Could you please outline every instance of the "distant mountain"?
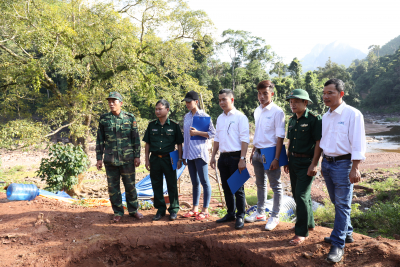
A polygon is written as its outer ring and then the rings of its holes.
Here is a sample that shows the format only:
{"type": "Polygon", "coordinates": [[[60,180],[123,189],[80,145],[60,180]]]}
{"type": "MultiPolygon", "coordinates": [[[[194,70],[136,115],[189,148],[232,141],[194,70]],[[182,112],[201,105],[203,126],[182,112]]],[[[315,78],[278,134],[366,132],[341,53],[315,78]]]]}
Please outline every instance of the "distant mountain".
{"type": "Polygon", "coordinates": [[[333,43],[326,45],[319,44],[314,47],[311,52],[304,57],[301,61],[303,68],[303,72],[311,70],[315,70],[319,67],[323,67],[328,59],[331,58],[331,61],[336,63],[340,65],[342,64],[347,67],[351,64],[354,59],[362,59],[366,57],[366,54],[361,51],[346,44],[341,43],[337,42],[333,42],[333,43]]]}
{"type": "Polygon", "coordinates": [[[380,51],[379,52],[379,56],[382,56],[394,54],[396,50],[400,48],[400,35],[398,36],[387,43],[381,47],[380,51]]]}

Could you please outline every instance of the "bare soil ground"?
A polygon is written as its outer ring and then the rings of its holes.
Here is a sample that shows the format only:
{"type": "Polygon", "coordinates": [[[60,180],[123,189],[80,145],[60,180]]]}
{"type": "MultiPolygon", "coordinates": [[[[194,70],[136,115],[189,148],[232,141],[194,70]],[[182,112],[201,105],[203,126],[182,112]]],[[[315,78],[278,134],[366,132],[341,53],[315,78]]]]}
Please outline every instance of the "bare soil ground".
{"type": "MultiPolygon", "coordinates": [[[[281,222],[273,232],[263,231],[265,223],[246,224],[244,230],[234,230],[234,223],[219,224],[215,223],[216,217],[211,217],[208,221],[199,222],[188,219],[182,219],[172,222],[166,217],[156,223],[151,221],[154,211],[144,211],[144,219],[140,221],[125,215],[119,224],[111,223],[110,208],[86,208],[78,206],[71,206],[39,197],[33,201],[9,202],[4,193],[0,193],[0,260],[0,266],[153,266],[328,266],[324,259],[330,247],[322,241],[324,236],[329,236],[331,229],[318,227],[302,245],[297,247],[288,246],[288,242],[294,234],[291,228],[293,224],[281,222]],[[35,225],[39,213],[44,213],[44,223],[35,225]]],[[[400,266],[400,242],[381,238],[372,238],[355,234],[356,243],[346,246],[346,254],[341,266],[400,266]]]]}

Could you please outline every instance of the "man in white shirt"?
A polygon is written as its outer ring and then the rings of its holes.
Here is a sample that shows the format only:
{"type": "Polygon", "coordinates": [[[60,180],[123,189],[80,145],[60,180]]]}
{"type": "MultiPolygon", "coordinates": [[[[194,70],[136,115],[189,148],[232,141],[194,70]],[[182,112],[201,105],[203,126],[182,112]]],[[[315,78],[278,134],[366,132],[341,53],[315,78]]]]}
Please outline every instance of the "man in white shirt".
{"type": "Polygon", "coordinates": [[[323,159],[321,167],[321,171],[326,183],[329,195],[332,202],[335,206],[335,218],[334,227],[330,237],[324,238],[325,242],[332,244],[331,248],[326,260],[333,263],[338,262],[343,258],[345,243],[350,243],[354,242],[352,235],[353,230],[350,219],[351,207],[353,188],[353,184],[359,182],[361,177],[358,167],[361,161],[365,160],[366,145],[364,123],[363,115],[360,111],[346,104],[342,99],[344,92],[344,82],[338,79],[331,79],[324,84],[323,95],[324,104],[330,108],[324,115],[322,119],[322,137],[320,143],[320,147],[323,151],[323,159]]]}
{"type": "Polygon", "coordinates": [[[236,219],[235,229],[242,229],[244,225],[245,207],[245,198],[244,185],[233,195],[227,181],[234,172],[239,169],[240,172],[246,168],[246,161],[245,159],[249,142],[249,127],[248,118],[234,107],[234,95],[232,90],[228,89],[222,89],[219,93],[219,104],[224,112],[218,117],[216,127],[216,134],[214,138],[214,146],[210,163],[211,167],[215,169],[216,162],[215,157],[216,153],[220,150],[220,156],[218,160],[218,168],[220,173],[222,185],[224,192],[227,209],[227,215],[216,221],[220,223],[232,221],[236,219]],[[236,216],[235,216],[235,209],[237,209],[236,216]],[[235,196],[236,198],[236,206],[235,203],[235,196]]]}
{"type": "Polygon", "coordinates": [[[262,221],[266,221],[266,217],[265,212],[267,196],[267,180],[269,180],[270,185],[274,193],[273,202],[273,207],[269,218],[265,228],[267,230],[272,230],[279,224],[279,215],[283,193],[281,179],[281,170],[279,164],[279,157],[283,145],[283,141],[285,137],[285,115],[282,109],[271,100],[274,95],[274,84],[270,81],[266,80],[261,82],[257,85],[258,95],[258,99],[261,105],[254,110],[255,126],[255,132],[253,142],[253,148],[250,161],[253,165],[256,177],[257,191],[257,210],[248,217],[245,218],[246,222],[262,221]],[[275,157],[268,170],[264,170],[263,159],[259,150],[271,147],[276,147],[275,157]]]}

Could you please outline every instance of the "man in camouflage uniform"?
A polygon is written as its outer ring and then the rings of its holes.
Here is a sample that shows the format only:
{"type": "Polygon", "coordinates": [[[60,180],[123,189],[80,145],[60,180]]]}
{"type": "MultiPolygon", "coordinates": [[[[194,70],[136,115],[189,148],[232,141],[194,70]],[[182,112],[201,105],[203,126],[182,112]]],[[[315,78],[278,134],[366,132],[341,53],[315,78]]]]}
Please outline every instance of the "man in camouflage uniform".
{"type": "Polygon", "coordinates": [[[108,98],[108,102],[111,112],[101,115],[98,128],[96,146],[97,169],[100,170],[102,167],[103,155],[104,153],[104,163],[106,171],[108,184],[108,188],[110,199],[114,213],[114,221],[118,222],[124,214],[120,186],[120,176],[125,187],[127,207],[129,215],[141,220],[144,216],[138,212],[138,203],[137,194],[135,186],[135,167],[140,166],[140,142],[137,123],[133,114],[120,110],[123,103],[122,96],[117,92],[111,92],[108,98]]]}
{"type": "Polygon", "coordinates": [[[178,148],[179,160],[177,164],[177,168],[180,169],[182,164],[182,151],[183,135],[179,126],[178,123],[168,118],[169,104],[166,100],[162,99],[157,102],[156,105],[155,112],[158,119],[150,122],[144,136],[143,141],[146,142],[145,153],[146,167],[150,172],[151,181],[154,194],[154,206],[157,210],[156,214],[153,218],[154,222],[160,219],[166,214],[166,205],[163,194],[163,175],[165,175],[170,204],[168,210],[170,214],[169,219],[172,221],[176,219],[179,207],[176,170],[173,170],[169,153],[175,151],[175,144],[178,148]]]}
{"type": "Polygon", "coordinates": [[[284,167],[285,172],[290,174],[292,193],[296,203],[296,210],[297,220],[294,229],[296,234],[289,243],[292,245],[301,245],[309,235],[309,231],[313,231],[315,227],[312,206],[312,202],[310,194],[311,186],[317,172],[317,167],[321,152],[319,146],[322,130],[322,119],[320,115],[315,114],[307,108],[308,104],[312,103],[307,92],[302,89],[294,89],[286,99],[290,104],[291,109],[294,114],[290,119],[288,125],[287,137],[289,140],[288,148],[289,164],[284,167]]]}

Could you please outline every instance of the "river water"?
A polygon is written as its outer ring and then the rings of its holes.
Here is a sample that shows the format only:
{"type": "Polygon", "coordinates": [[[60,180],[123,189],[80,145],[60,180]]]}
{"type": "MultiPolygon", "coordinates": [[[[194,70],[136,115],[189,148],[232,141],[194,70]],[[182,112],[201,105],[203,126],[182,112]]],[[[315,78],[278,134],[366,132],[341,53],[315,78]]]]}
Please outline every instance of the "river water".
{"type": "Polygon", "coordinates": [[[395,125],[391,124],[386,126],[391,127],[389,131],[380,132],[378,133],[369,134],[366,136],[372,137],[375,139],[379,140],[379,142],[369,142],[367,139],[367,152],[393,152],[400,153],[400,125],[395,124],[395,125]]]}

